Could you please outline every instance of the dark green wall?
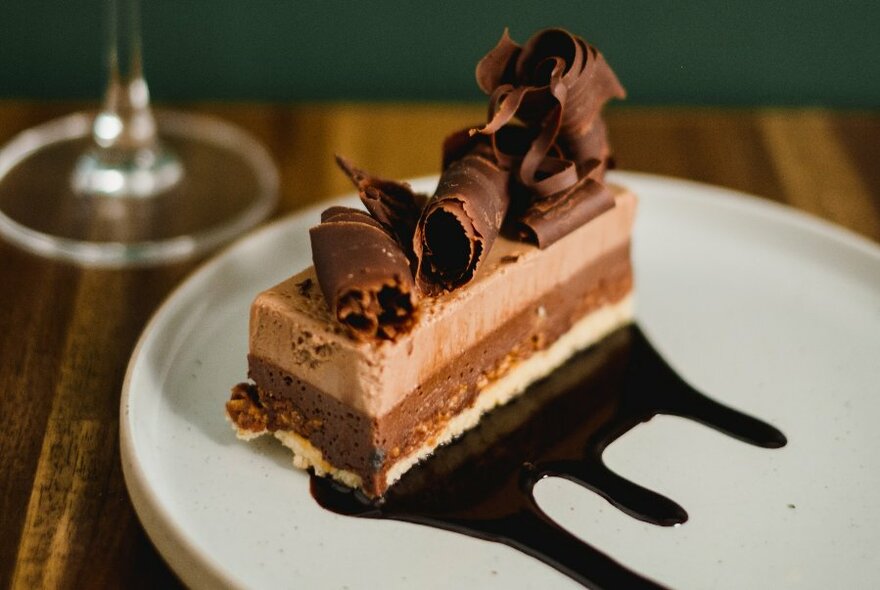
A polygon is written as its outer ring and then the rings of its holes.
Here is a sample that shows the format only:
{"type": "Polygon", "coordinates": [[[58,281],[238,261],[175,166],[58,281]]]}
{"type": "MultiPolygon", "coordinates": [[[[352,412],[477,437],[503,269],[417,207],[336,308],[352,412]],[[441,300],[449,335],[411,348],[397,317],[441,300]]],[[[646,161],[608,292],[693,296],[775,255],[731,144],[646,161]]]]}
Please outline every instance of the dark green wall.
{"type": "MultiPolygon", "coordinates": [[[[727,104],[803,104],[851,107],[880,107],[880,2],[831,1],[779,2],[748,0],[665,2],[645,0],[622,2],[487,2],[456,0],[441,2],[321,2],[250,0],[143,0],[147,72],[153,95],[161,99],[252,99],[280,101],[310,99],[473,99],[479,96],[473,81],[473,68],[480,55],[493,46],[506,24],[520,42],[538,28],[557,24],[582,35],[602,50],[630,92],[630,103],[727,104]]],[[[103,78],[101,55],[101,0],[0,0],[0,97],[57,98],[89,98],[99,96],[103,78]]]]}

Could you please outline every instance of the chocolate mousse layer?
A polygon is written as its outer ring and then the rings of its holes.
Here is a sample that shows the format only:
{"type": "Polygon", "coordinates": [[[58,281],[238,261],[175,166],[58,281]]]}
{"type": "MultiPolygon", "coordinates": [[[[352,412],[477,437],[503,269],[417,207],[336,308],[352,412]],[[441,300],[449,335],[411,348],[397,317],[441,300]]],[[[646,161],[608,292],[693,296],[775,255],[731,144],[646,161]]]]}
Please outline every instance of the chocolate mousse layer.
{"type": "Polygon", "coordinates": [[[475,400],[488,385],[516,368],[520,362],[552,344],[580,319],[601,308],[622,301],[632,291],[632,272],[628,243],[583,266],[582,271],[529,305],[406,395],[385,415],[376,417],[343,403],[314,385],[256,355],[249,355],[249,376],[258,385],[247,391],[240,391],[231,403],[230,415],[240,430],[258,432],[291,431],[308,440],[334,468],[352,472],[360,476],[362,489],[369,495],[381,495],[387,487],[387,474],[397,461],[412,454],[414,450],[431,443],[453,418],[474,405],[475,400]]]}

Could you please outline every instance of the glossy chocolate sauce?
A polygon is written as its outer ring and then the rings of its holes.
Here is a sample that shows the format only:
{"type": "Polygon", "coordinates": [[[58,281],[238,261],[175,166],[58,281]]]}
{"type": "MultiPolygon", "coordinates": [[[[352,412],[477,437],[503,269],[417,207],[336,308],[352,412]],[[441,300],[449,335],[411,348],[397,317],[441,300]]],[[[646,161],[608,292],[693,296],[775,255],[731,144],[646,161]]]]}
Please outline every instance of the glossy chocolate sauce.
{"type": "Polygon", "coordinates": [[[661,357],[636,326],[619,330],[599,345],[577,355],[548,378],[536,384],[518,400],[486,415],[479,426],[452,444],[437,450],[432,458],[413,469],[391,488],[380,503],[325,478],[311,477],[312,494],[323,507],[337,513],[357,517],[399,520],[427,525],[509,545],[544,562],[590,588],[661,588],[658,584],[630,570],[561,528],[539,508],[531,493],[536,482],[547,476],[560,476],[592,490],[629,515],[664,527],[686,522],[687,512],[672,500],[622,478],[606,467],[601,457],[605,447],[637,425],[661,413],[692,419],[747,443],[766,448],[784,447],[787,438],[772,426],[711,400],[687,384],[661,357]]]}

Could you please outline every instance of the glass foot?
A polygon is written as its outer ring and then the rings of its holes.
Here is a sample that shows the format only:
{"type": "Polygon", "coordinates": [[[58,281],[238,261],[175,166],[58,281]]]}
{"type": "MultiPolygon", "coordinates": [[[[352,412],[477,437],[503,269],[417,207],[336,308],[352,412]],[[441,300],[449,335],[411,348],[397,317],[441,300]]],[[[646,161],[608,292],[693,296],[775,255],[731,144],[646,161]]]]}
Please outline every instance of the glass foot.
{"type": "Polygon", "coordinates": [[[183,168],[177,157],[166,149],[154,149],[144,148],[133,153],[125,152],[109,153],[105,150],[95,149],[79,157],[71,179],[74,191],[82,195],[99,195],[111,197],[148,198],[171,188],[183,178],[183,168]]]}
{"type": "Polygon", "coordinates": [[[278,173],[266,150],[251,136],[235,126],[207,116],[161,111],[156,113],[159,138],[174,157],[165,159],[161,153],[145,153],[121,168],[102,168],[97,159],[90,158],[94,114],[76,113],[24,131],[0,150],[0,235],[34,253],[88,265],[119,267],[173,262],[204,253],[255,226],[271,212],[278,198],[278,173]]]}

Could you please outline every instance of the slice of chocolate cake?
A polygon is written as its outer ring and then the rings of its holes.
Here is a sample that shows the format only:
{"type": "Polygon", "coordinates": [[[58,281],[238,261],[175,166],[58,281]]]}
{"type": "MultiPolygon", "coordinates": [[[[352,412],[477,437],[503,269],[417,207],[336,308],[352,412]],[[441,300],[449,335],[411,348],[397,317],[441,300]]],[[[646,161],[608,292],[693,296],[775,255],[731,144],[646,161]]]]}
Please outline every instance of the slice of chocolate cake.
{"type": "Polygon", "coordinates": [[[477,67],[478,84],[491,97],[488,122],[451,135],[442,148],[444,168],[433,196],[415,195],[406,184],[374,177],[340,157],[339,164],[358,190],[366,211],[337,207],[328,209],[311,233],[314,266],[258,295],[252,306],[250,324],[249,382],[235,386],[226,410],[241,439],[272,433],[294,452],[294,464],[334,478],[371,496],[380,495],[412,466],[478,423],[482,414],[514,398],[579,351],[633,320],[630,240],[637,200],[630,191],[603,183],[611,156],[599,110],[606,101],[625,93],[600,53],[580,38],[560,30],[546,30],[521,47],[505,36],[477,67]]]}

